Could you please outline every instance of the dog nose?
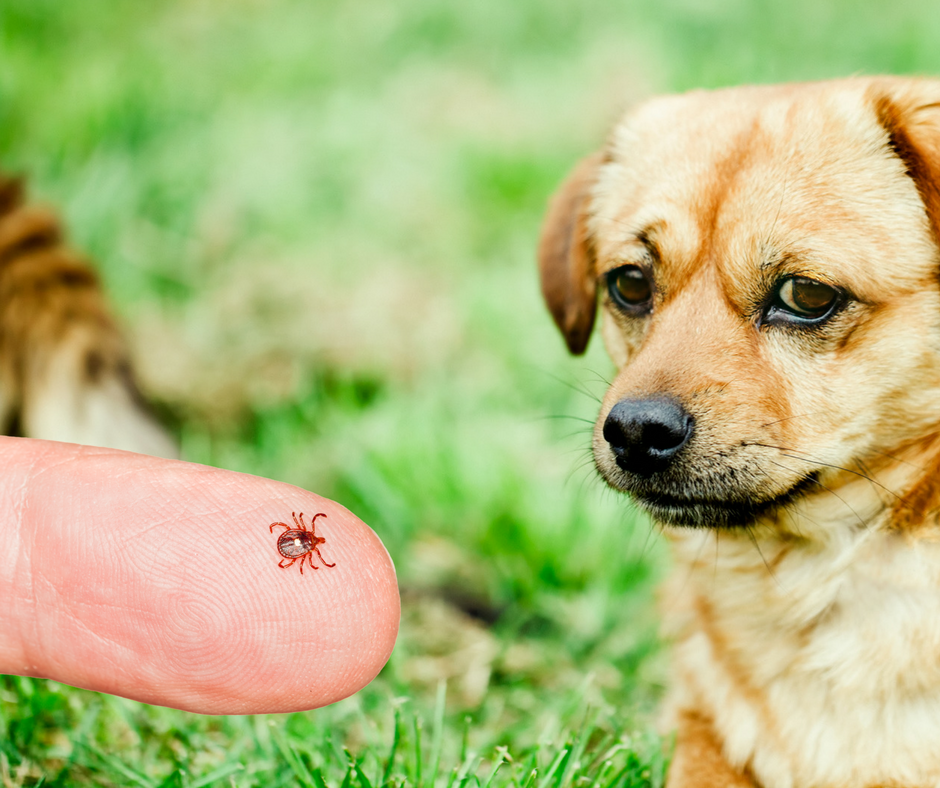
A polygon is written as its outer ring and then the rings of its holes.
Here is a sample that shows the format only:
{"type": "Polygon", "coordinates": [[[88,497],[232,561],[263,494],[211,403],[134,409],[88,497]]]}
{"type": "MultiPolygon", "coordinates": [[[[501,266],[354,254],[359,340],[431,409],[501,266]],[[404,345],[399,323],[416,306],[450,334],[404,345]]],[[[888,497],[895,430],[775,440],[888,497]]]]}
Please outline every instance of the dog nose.
{"type": "Polygon", "coordinates": [[[604,423],[603,436],[612,448],[617,464],[621,469],[640,476],[650,476],[665,469],[690,438],[694,428],[694,419],[676,400],[664,397],[642,399],[628,398],[621,400],[614,405],[604,423]]]}

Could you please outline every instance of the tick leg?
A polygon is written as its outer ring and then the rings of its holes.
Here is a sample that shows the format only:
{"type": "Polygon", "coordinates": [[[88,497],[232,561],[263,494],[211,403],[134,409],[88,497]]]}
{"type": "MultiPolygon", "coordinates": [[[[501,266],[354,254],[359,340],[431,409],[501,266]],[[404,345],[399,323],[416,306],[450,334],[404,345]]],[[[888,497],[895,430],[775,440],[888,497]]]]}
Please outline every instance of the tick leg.
{"type": "Polygon", "coordinates": [[[276,526],[283,526],[286,530],[290,530],[290,526],[287,524],[280,522],[275,522],[270,525],[269,530],[270,533],[273,533],[273,528],[276,526]]]}
{"type": "Polygon", "coordinates": [[[303,517],[303,513],[300,513],[301,522],[298,524],[297,518],[294,512],[292,512],[292,517],[299,530],[306,530],[306,527],[302,523],[303,517]]]}
{"type": "MultiPolygon", "coordinates": [[[[322,555],[317,547],[312,548],[317,554],[323,564],[328,567],[335,567],[336,563],[330,563],[326,562],[322,555]]],[[[311,558],[311,565],[312,563],[312,556],[311,558]]]]}
{"type": "Polygon", "coordinates": [[[312,557],[312,552],[310,552],[306,554],[307,558],[308,558],[309,564],[314,570],[318,570],[319,566],[318,568],[313,562],[312,557]]]}
{"type": "Polygon", "coordinates": [[[288,568],[293,565],[293,564],[297,559],[295,558],[291,559],[283,558],[278,565],[281,568],[288,568]],[[290,559],[290,563],[286,564],[283,562],[290,559]]]}
{"type": "Polygon", "coordinates": [[[318,517],[324,517],[328,516],[324,513],[318,513],[313,516],[311,523],[311,532],[315,534],[315,522],[318,517]]]}

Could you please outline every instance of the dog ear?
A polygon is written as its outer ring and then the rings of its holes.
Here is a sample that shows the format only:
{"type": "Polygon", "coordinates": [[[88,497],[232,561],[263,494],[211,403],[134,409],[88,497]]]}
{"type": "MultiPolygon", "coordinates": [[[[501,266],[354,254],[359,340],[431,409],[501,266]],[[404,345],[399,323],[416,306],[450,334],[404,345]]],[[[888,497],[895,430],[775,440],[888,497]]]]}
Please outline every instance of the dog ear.
{"type": "Polygon", "coordinates": [[[926,209],[936,242],[940,245],[940,81],[924,80],[887,80],[876,84],[875,107],[879,121],[887,132],[891,148],[902,161],[915,184],[926,209]]]}
{"type": "Polygon", "coordinates": [[[594,250],[587,226],[589,197],[603,154],[597,153],[582,160],[567,178],[551,200],[542,228],[538,249],[539,268],[543,295],[555,322],[563,335],[571,354],[581,354],[586,349],[594,321],[596,309],[596,282],[594,266],[594,250]]]}

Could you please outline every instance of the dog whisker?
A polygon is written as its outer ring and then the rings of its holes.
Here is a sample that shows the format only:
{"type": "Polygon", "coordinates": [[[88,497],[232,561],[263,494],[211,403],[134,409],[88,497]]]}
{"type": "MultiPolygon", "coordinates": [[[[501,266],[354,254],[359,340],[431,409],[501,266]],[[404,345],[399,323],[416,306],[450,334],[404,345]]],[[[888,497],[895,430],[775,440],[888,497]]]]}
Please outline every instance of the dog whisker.
{"type": "Polygon", "coordinates": [[[574,464],[567,476],[565,483],[566,485],[570,484],[574,479],[576,474],[583,473],[578,489],[582,494],[589,481],[592,482],[597,480],[597,475],[591,471],[595,471],[595,463],[593,453],[589,448],[579,447],[576,452],[582,455],[580,461],[574,464]]]}
{"type": "MultiPolygon", "coordinates": [[[[847,509],[856,517],[864,530],[868,530],[870,526],[846,500],[832,489],[816,479],[810,478],[810,482],[817,485],[828,492],[844,504],[847,509]]],[[[795,470],[772,460],[768,460],[773,464],[794,474],[795,470]]]]}
{"type": "Polygon", "coordinates": [[[805,458],[800,456],[784,453],[783,456],[790,458],[812,463],[826,467],[843,471],[857,476],[862,478],[900,500],[901,496],[868,474],[853,470],[853,469],[833,464],[823,462],[808,455],[805,458]]]}
{"type": "Polygon", "coordinates": [[[892,492],[884,486],[875,481],[873,471],[861,460],[857,460],[855,463],[860,469],[876,491],[880,490],[884,490],[890,494],[894,495],[896,499],[901,500],[901,496],[892,492]]]}
{"type": "Polygon", "coordinates": [[[565,414],[550,414],[539,417],[539,420],[558,420],[567,419],[582,422],[589,425],[593,428],[595,421],[583,417],[565,414]]]}
{"type": "Polygon", "coordinates": [[[784,457],[798,460],[816,465],[843,471],[865,479],[900,500],[901,496],[868,474],[838,465],[825,462],[808,454],[795,449],[759,442],[747,442],[742,445],[753,446],[757,446],[774,449],[780,451],[784,457]],[[786,452],[798,452],[798,454],[791,454],[786,452]]]}
{"type": "MultiPolygon", "coordinates": [[[[793,511],[794,513],[807,520],[814,525],[819,526],[819,522],[808,516],[800,506],[798,500],[789,504],[789,509],[793,511]]],[[[758,466],[756,469],[772,482],[776,479],[771,473],[758,466]]],[[[802,532],[798,532],[799,537],[803,537],[802,532]]]]}
{"type": "MultiPolygon", "coordinates": [[[[654,533],[662,536],[664,527],[655,521],[647,518],[649,524],[646,530],[646,536],[643,547],[641,551],[640,560],[645,561],[651,553],[654,544],[653,537],[654,533]]],[[[633,503],[632,509],[638,512],[638,507],[633,503]]]]}
{"type": "Polygon", "coordinates": [[[823,413],[830,412],[828,408],[825,410],[818,410],[794,415],[773,421],[767,422],[761,425],[762,429],[778,424],[796,419],[803,418],[823,413]]]}
{"type": "Polygon", "coordinates": [[[593,375],[595,380],[604,385],[608,387],[612,384],[612,380],[606,376],[593,369],[587,370],[593,375]]]}
{"type": "Polygon", "coordinates": [[[599,405],[603,402],[600,397],[591,392],[581,385],[572,383],[544,369],[538,369],[538,371],[573,391],[587,397],[599,405]]]}
{"type": "Polygon", "coordinates": [[[774,581],[778,588],[783,589],[773,569],[766,559],[751,526],[747,526],[745,530],[750,540],[755,548],[770,576],[774,581]]]}
{"type": "MultiPolygon", "coordinates": [[[[573,455],[581,458],[581,463],[590,462],[592,465],[594,461],[593,454],[590,448],[582,445],[579,445],[568,449],[564,452],[569,455],[573,455]]],[[[574,436],[566,436],[569,437],[576,437],[574,436]]]]}
{"type": "Polygon", "coordinates": [[[881,452],[872,450],[871,453],[915,469],[919,471],[924,471],[928,469],[920,464],[911,462],[884,452],[881,452]]]}

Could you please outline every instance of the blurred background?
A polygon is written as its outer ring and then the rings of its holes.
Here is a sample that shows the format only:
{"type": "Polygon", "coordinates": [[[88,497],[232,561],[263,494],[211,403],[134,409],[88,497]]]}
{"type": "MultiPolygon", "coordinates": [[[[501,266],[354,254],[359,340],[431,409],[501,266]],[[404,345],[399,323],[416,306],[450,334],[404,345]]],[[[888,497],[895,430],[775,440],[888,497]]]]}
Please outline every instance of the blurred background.
{"type": "Polygon", "coordinates": [[[590,426],[611,369],[596,338],[584,359],[569,359],[540,301],[533,256],[541,215],[549,194],[577,159],[597,148],[619,113],[646,95],[703,87],[884,72],[932,74],[940,71],[940,16],[928,0],[755,3],[744,0],[579,1],[167,0],[160,2],[5,0],[0,6],[0,168],[28,176],[34,198],[59,208],[75,246],[93,258],[134,345],[145,388],[178,435],[186,459],[288,481],[338,500],[374,527],[397,562],[404,604],[401,638],[390,663],[369,689],[327,710],[284,716],[210,719],[24,678],[0,678],[0,785],[224,785],[659,785],[665,746],[654,733],[653,710],[667,668],[655,636],[654,585],[666,561],[656,531],[595,479],[589,452],[590,426]]]}

